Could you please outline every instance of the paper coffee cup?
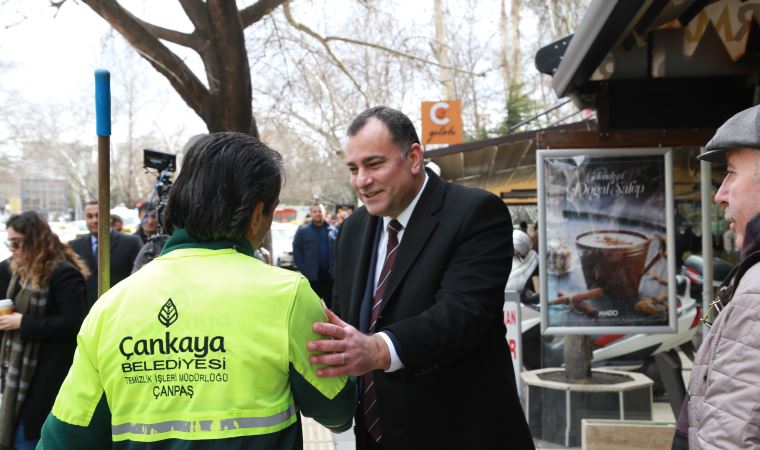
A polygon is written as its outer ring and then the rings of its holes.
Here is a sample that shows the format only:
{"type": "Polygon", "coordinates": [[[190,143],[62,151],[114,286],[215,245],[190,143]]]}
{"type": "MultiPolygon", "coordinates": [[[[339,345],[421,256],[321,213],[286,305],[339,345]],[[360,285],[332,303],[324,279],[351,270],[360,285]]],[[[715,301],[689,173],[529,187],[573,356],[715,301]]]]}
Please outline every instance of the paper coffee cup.
{"type": "Polygon", "coordinates": [[[12,314],[14,311],[14,304],[13,300],[9,299],[3,299],[1,300],[0,301],[0,315],[5,315],[12,314]]]}

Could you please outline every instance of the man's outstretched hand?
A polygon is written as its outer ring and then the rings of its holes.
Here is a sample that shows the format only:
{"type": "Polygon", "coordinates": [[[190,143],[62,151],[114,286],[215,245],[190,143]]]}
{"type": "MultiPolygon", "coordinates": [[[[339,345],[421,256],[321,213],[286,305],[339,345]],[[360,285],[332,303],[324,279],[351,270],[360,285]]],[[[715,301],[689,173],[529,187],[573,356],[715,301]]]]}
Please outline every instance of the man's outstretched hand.
{"type": "Polygon", "coordinates": [[[308,350],[319,354],[310,357],[311,364],[328,366],[315,371],[318,376],[323,377],[346,375],[358,376],[373,370],[389,368],[391,360],[389,350],[383,338],[377,335],[366,335],[343,321],[329,309],[325,308],[329,323],[315,323],[312,328],[315,333],[332,338],[312,341],[308,342],[308,350]]]}

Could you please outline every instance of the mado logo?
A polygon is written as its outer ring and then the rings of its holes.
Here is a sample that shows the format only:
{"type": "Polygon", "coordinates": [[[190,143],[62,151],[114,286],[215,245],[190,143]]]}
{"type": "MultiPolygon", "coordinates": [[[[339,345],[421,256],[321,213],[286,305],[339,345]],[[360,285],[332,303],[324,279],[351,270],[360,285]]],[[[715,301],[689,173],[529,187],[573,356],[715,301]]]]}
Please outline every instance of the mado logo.
{"type": "Polygon", "coordinates": [[[431,121],[437,125],[444,126],[452,122],[448,116],[448,110],[450,107],[449,103],[445,102],[437,102],[432,105],[430,111],[430,117],[431,121]]]}

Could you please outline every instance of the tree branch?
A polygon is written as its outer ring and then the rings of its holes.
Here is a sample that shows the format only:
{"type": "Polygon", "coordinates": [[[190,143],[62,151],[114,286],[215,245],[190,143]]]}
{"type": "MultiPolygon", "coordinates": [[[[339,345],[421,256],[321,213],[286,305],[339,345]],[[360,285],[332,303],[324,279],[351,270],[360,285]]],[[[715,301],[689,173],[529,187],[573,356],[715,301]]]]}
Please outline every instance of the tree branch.
{"type": "Polygon", "coordinates": [[[288,23],[295,28],[307,34],[320,42],[327,52],[330,57],[339,69],[347,76],[354,86],[357,91],[364,97],[366,106],[369,107],[369,100],[366,94],[361,87],[341,61],[333,52],[326,39],[305,25],[295,21],[291,14],[289,1],[283,5],[283,11],[288,23]]]}
{"type": "Polygon", "coordinates": [[[201,0],[178,0],[181,6],[192,23],[196,28],[197,31],[201,31],[204,35],[210,28],[208,13],[205,3],[201,0]]]}
{"type": "Polygon", "coordinates": [[[448,69],[458,72],[480,77],[486,76],[487,72],[474,72],[462,69],[455,66],[443,65],[437,62],[422,58],[415,55],[399,51],[377,44],[371,43],[364,41],[336,36],[327,36],[323,38],[326,42],[333,41],[339,41],[372,48],[386,52],[391,54],[397,56],[421,62],[426,64],[448,69]]]}
{"type": "Polygon", "coordinates": [[[188,34],[154,25],[135,17],[134,18],[137,22],[151,34],[157,38],[161,39],[196,50],[197,52],[203,45],[204,41],[195,34],[188,34]]]}
{"type": "Polygon", "coordinates": [[[287,2],[289,0],[259,0],[258,2],[243,9],[239,13],[241,20],[243,29],[257,22],[262,18],[273,11],[275,9],[282,4],[287,2]]]}
{"type": "Polygon", "coordinates": [[[296,119],[308,128],[320,135],[329,142],[333,145],[340,151],[340,142],[339,138],[332,133],[326,131],[306,118],[301,115],[296,111],[292,108],[288,108],[288,114],[296,119]]]}
{"type": "Polygon", "coordinates": [[[156,70],[167,78],[170,83],[183,99],[204,121],[208,119],[207,105],[210,101],[208,91],[187,65],[165,46],[141,24],[139,19],[135,17],[115,0],[81,0],[104,19],[128,41],[156,70]]]}

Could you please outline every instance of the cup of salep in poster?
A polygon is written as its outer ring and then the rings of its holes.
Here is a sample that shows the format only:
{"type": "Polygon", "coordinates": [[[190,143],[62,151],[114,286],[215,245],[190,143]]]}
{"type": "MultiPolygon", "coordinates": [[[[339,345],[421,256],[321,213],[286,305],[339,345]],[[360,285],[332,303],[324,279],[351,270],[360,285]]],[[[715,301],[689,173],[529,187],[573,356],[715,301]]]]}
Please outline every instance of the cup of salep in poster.
{"type": "Polygon", "coordinates": [[[4,299],[0,300],[0,317],[1,315],[5,315],[12,314],[14,311],[14,304],[13,300],[9,299],[4,299]]]}

